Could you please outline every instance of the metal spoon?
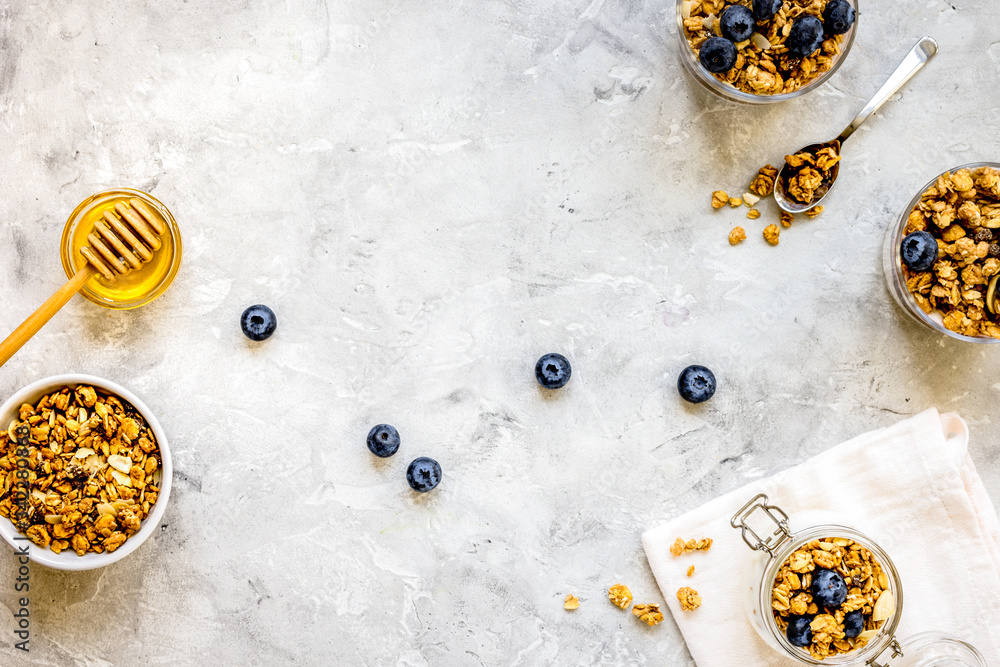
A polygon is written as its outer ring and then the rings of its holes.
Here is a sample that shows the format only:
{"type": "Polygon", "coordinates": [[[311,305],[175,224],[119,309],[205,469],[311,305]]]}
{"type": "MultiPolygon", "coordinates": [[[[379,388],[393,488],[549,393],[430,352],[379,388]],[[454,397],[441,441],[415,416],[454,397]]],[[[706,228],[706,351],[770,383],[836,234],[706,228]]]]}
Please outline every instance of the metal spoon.
{"type": "MultiPolygon", "coordinates": [[[[807,146],[794,153],[808,152],[813,154],[826,147],[834,147],[839,155],[842,145],[873,113],[879,109],[936,54],[938,49],[938,43],[932,38],[926,35],[917,42],[886,82],[845,130],[835,139],[829,142],[807,146]]],[[[792,175],[790,166],[785,162],[775,181],[774,195],[779,208],[790,213],[801,213],[818,205],[831,189],[839,174],[840,161],[830,169],[830,176],[814,193],[813,201],[808,204],[803,204],[791,198],[787,192],[787,182],[792,175]]]]}

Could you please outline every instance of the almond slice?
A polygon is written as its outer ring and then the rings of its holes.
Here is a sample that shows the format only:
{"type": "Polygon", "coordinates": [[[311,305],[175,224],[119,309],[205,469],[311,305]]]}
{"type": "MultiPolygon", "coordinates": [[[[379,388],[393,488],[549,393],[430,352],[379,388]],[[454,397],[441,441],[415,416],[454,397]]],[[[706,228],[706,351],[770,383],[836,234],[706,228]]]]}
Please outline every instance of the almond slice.
{"type": "Polygon", "coordinates": [[[93,449],[86,447],[82,447],[77,449],[75,454],[75,458],[84,459],[94,454],[95,453],[93,449]]]}
{"type": "Polygon", "coordinates": [[[123,486],[132,487],[130,476],[126,475],[115,469],[112,469],[111,473],[113,478],[119,485],[123,486]]]}
{"type": "Polygon", "coordinates": [[[894,596],[890,590],[884,590],[873,607],[872,620],[878,622],[886,620],[894,614],[895,608],[894,596]]]}
{"type": "Polygon", "coordinates": [[[130,458],[116,454],[108,456],[108,464],[113,468],[127,475],[131,469],[132,463],[130,458]]]}
{"type": "Polygon", "coordinates": [[[864,631],[858,635],[857,640],[863,640],[866,642],[868,642],[878,634],[879,630],[875,629],[864,631]]]}
{"type": "Polygon", "coordinates": [[[772,45],[764,35],[755,32],[750,36],[750,41],[754,46],[763,51],[771,49],[772,45]]]}
{"type": "Polygon", "coordinates": [[[108,515],[117,516],[117,512],[113,505],[108,503],[101,503],[97,505],[97,510],[99,515],[108,515]]]}

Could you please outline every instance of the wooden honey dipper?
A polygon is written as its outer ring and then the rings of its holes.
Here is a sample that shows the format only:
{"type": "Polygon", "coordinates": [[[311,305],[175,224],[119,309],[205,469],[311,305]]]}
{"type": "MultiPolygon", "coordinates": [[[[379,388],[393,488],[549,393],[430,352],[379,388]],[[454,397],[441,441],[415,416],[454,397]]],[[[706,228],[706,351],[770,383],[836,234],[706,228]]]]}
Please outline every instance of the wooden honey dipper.
{"type": "Polygon", "coordinates": [[[103,217],[94,223],[94,229],[87,237],[89,244],[81,249],[81,253],[87,261],[65,284],[33,313],[0,344],[0,367],[4,364],[32,337],[98,272],[109,281],[142,267],[162,245],[159,238],[166,230],[165,226],[147,204],[138,198],[130,198],[127,204],[123,201],[117,202],[114,207],[117,216],[109,210],[103,213],[103,217]]]}

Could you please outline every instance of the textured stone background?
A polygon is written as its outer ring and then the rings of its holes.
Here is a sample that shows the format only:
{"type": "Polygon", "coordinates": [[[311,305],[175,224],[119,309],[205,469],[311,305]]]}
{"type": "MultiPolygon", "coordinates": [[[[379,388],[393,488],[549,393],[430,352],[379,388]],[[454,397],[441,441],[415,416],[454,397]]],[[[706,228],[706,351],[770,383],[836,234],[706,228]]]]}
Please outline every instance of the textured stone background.
{"type": "MultiPolygon", "coordinates": [[[[672,4],[622,0],[407,2],[400,0],[121,3],[40,1],[0,4],[0,292],[0,331],[10,331],[63,281],[57,243],[67,215],[88,195],[119,184],[149,190],[171,208],[184,232],[184,266],[166,296],[137,312],[109,312],[77,297],[0,372],[0,396],[48,374],[85,371],[119,382],[143,397],[160,416],[172,446],[177,478],[161,532],[125,561],[93,573],[31,572],[32,665],[235,664],[691,664],[672,620],[649,630],[604,601],[606,586],[624,580],[641,600],[660,601],[638,540],[642,530],[740,485],[785,468],[848,438],[932,406],[960,412],[972,425],[972,452],[994,500],[1000,499],[1000,443],[994,421],[1000,389],[999,350],[952,342],[918,328],[890,302],[879,263],[883,233],[919,186],[946,167],[998,156],[1000,43],[992,41],[1000,11],[992,0],[865,1],[855,51],[828,85],[803,99],[770,108],[738,108],[707,96],[686,78],[677,59],[672,4]],[[769,202],[760,221],[707,207],[712,189],[739,192],[759,165],[840,131],[923,33],[940,40],[940,56],[849,143],[840,182],[820,219],[796,223],[773,249],[759,235],[778,215],[769,202]],[[695,361],[714,368],[722,386],[701,408],[682,404],[673,387],[678,370],[695,361]],[[573,382],[557,395],[544,396],[531,377],[534,360],[547,351],[563,351],[574,363],[573,382]],[[256,301],[273,306],[281,324],[266,344],[249,344],[238,328],[239,312],[256,301]],[[403,481],[406,463],[420,454],[438,458],[446,475],[436,492],[417,498],[403,481]],[[362,444],[371,424],[395,423],[404,440],[397,457],[377,462],[362,444]],[[751,238],[735,250],[725,240],[733,225],[744,224],[751,238]],[[568,591],[584,599],[573,615],[561,609],[568,591]]],[[[0,608],[0,662],[30,664],[12,648],[13,620],[0,608]]],[[[15,560],[1,560],[0,607],[13,608],[15,560]]]]}

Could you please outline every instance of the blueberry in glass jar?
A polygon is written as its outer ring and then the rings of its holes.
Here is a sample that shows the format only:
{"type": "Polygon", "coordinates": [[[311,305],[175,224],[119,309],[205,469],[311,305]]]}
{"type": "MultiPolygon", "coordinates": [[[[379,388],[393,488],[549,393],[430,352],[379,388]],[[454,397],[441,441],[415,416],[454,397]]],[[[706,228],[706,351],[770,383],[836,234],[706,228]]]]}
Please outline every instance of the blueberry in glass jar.
{"type": "Polygon", "coordinates": [[[770,21],[777,13],[781,8],[784,0],[753,0],[753,13],[755,20],[759,23],[770,21]]]}
{"type": "Polygon", "coordinates": [[[813,617],[807,616],[796,616],[789,619],[788,625],[786,631],[786,636],[791,644],[798,647],[807,647],[811,644],[812,638],[812,633],[810,625],[813,617]]]}
{"type": "Polygon", "coordinates": [[[812,591],[814,600],[818,605],[833,609],[838,607],[846,600],[848,592],[846,583],[841,575],[833,570],[818,568],[812,574],[812,591]]]}

